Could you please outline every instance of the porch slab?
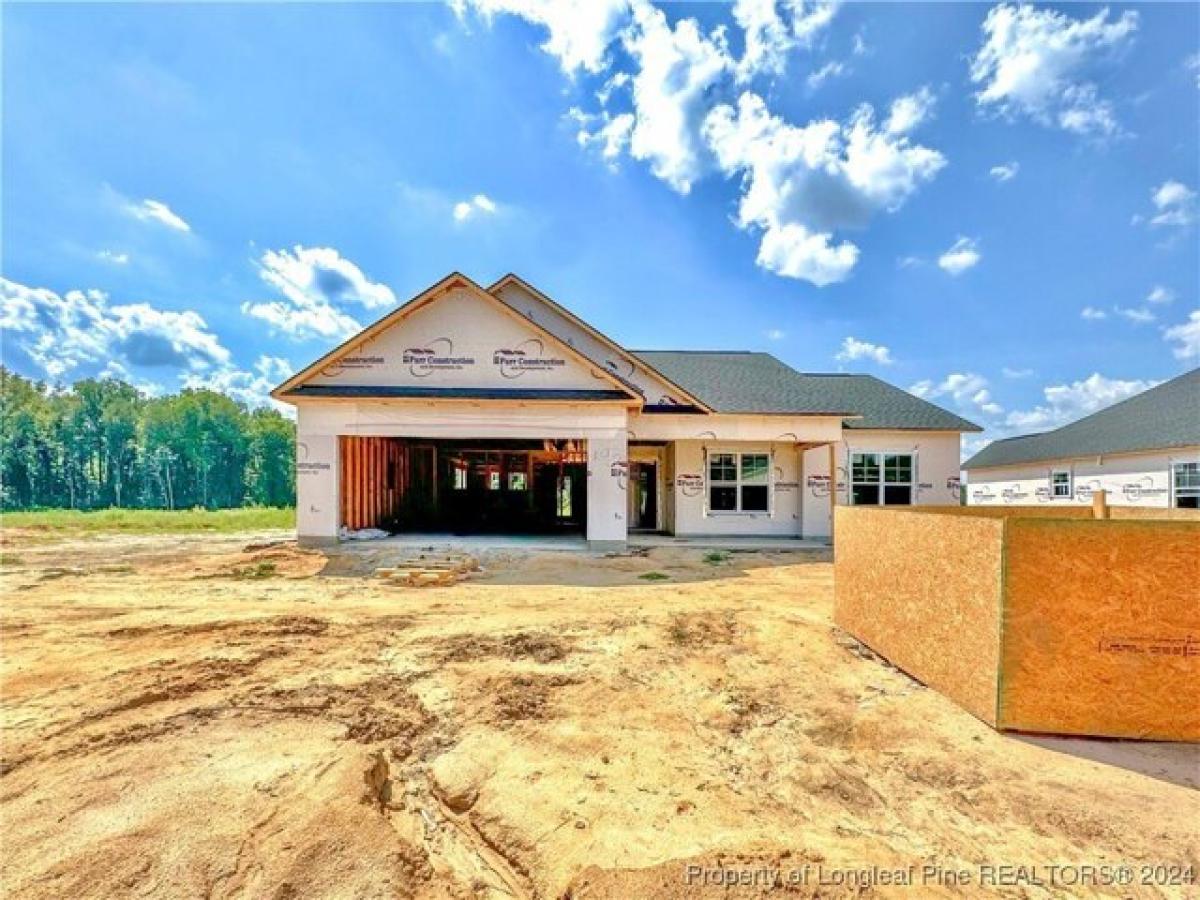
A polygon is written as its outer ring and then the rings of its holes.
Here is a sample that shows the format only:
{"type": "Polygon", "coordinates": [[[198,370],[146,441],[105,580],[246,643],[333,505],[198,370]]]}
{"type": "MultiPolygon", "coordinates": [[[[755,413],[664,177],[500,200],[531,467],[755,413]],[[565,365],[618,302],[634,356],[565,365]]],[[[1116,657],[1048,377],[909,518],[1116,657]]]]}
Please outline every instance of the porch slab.
{"type": "Polygon", "coordinates": [[[806,539],[788,536],[683,536],[631,533],[627,540],[628,546],[645,548],[666,547],[742,551],[784,552],[791,551],[828,550],[833,546],[828,539],[806,539]]]}

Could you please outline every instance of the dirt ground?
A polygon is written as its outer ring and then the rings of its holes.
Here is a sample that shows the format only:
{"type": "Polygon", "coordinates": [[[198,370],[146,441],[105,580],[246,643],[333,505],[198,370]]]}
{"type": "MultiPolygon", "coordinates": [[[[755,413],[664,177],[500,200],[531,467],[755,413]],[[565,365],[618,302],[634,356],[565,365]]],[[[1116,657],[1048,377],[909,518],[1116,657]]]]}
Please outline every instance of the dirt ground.
{"type": "Polygon", "coordinates": [[[1003,737],[882,661],[831,626],[832,567],[823,553],[737,553],[715,562],[696,550],[665,548],[620,557],[492,551],[481,558],[484,570],[454,587],[391,586],[372,574],[401,553],[369,544],[329,553],[300,550],[277,534],[52,540],[10,531],[3,537],[1,877],[11,897],[554,897],[815,896],[1190,896],[1194,888],[1154,883],[1188,878],[1142,865],[1200,866],[1200,757],[1197,746],[1003,737]],[[1098,885],[1075,866],[1131,865],[1132,885],[1098,885]]]}

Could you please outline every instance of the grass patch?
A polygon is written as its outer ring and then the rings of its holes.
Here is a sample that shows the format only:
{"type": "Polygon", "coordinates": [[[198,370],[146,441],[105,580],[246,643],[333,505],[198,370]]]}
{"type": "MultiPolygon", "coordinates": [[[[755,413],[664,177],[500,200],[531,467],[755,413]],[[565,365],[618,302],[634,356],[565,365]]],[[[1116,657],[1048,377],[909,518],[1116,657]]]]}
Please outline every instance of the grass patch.
{"type": "Polygon", "coordinates": [[[719,565],[728,561],[731,557],[730,553],[723,551],[709,551],[704,554],[702,558],[705,563],[712,565],[719,565]]]}
{"type": "Polygon", "coordinates": [[[0,514],[0,527],[50,532],[77,533],[119,533],[142,534],[202,532],[228,533],[272,529],[290,529],[295,527],[295,508],[247,507],[235,509],[208,510],[201,508],[185,510],[142,510],[113,508],[93,511],[67,510],[62,509],[8,512],[0,514]]]}
{"type": "Polygon", "coordinates": [[[650,571],[638,575],[637,577],[642,580],[653,581],[657,581],[666,580],[670,578],[669,574],[657,571],[650,571]]]}
{"type": "Polygon", "coordinates": [[[18,555],[6,552],[0,552],[0,568],[22,566],[25,561],[18,555]]]}
{"type": "Polygon", "coordinates": [[[251,566],[234,570],[235,577],[245,579],[261,579],[274,577],[278,574],[276,563],[269,561],[260,561],[251,566]]]}

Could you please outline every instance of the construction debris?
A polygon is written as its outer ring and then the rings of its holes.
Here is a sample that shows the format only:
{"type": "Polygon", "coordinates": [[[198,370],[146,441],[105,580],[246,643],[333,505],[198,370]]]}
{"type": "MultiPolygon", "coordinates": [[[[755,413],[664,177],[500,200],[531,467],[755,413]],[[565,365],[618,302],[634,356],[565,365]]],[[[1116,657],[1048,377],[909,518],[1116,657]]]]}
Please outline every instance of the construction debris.
{"type": "Polygon", "coordinates": [[[376,528],[351,529],[343,526],[339,531],[339,538],[344,541],[357,541],[376,540],[392,536],[389,532],[376,528]]]}
{"type": "Polygon", "coordinates": [[[389,583],[412,587],[443,586],[455,584],[469,577],[470,573],[481,570],[477,559],[469,555],[452,553],[440,554],[431,554],[421,553],[400,562],[396,566],[382,567],[375,570],[376,577],[386,579],[389,583]]]}

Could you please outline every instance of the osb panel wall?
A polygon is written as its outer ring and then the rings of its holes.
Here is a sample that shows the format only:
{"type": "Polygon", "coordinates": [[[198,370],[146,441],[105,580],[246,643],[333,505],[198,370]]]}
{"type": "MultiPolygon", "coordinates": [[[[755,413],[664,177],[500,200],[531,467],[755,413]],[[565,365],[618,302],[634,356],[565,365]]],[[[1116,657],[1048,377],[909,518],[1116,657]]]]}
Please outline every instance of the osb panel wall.
{"type": "Polygon", "coordinates": [[[1085,518],[1092,519],[1094,515],[1090,506],[1068,506],[1041,505],[1037,506],[961,506],[913,507],[914,510],[937,514],[983,518],[1002,519],[1018,517],[1079,519],[1085,518]]]}
{"type": "Polygon", "coordinates": [[[1007,524],[1004,612],[999,699],[999,727],[1016,730],[1161,739],[1200,739],[1200,523],[1177,521],[1091,521],[1010,519],[1007,524]]]}
{"type": "Polygon", "coordinates": [[[840,506],[836,507],[835,584],[835,622],[906,672],[949,697],[989,724],[995,724],[1003,520],[987,517],[931,515],[914,510],[840,506]]]}
{"type": "Polygon", "coordinates": [[[1170,508],[1138,507],[1114,506],[1109,505],[1110,518],[1119,519],[1153,520],[1160,519],[1191,521],[1200,521],[1200,509],[1170,508]]]}

